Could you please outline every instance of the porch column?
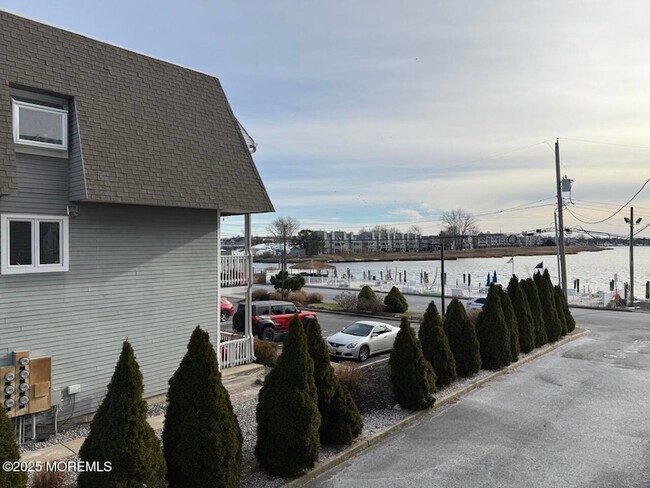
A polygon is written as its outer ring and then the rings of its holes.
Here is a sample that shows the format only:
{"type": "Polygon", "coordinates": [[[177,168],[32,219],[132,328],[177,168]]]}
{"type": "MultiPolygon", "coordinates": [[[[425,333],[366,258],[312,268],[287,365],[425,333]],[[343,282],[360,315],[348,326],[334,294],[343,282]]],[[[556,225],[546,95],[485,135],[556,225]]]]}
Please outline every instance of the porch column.
{"type": "Polygon", "coordinates": [[[217,246],[217,291],[216,298],[217,302],[216,307],[217,328],[216,333],[216,351],[220,370],[221,368],[221,312],[220,308],[221,296],[221,280],[222,272],[221,249],[221,232],[220,228],[221,220],[221,211],[217,209],[217,224],[216,228],[217,246]]]}
{"type": "Polygon", "coordinates": [[[251,214],[245,214],[245,254],[247,258],[247,284],[245,300],[246,306],[245,319],[245,336],[250,340],[251,362],[254,360],[254,339],[252,331],[252,297],[253,275],[253,259],[251,247],[252,242],[251,231],[251,214]]]}

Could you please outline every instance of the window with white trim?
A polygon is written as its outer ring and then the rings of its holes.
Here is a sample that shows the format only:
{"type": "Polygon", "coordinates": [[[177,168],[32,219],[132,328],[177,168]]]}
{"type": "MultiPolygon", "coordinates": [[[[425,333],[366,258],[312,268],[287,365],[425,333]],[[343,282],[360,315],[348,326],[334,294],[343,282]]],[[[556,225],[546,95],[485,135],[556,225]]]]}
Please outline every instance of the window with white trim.
{"type": "Polygon", "coordinates": [[[1,252],[1,274],[41,273],[46,272],[61,272],[68,271],[69,246],[68,241],[68,216],[35,215],[31,214],[2,214],[0,218],[1,252]]]}
{"type": "Polygon", "coordinates": [[[25,102],[12,98],[13,108],[13,120],[14,142],[18,144],[51,149],[67,150],[68,146],[67,121],[67,110],[44,105],[25,102]]]}

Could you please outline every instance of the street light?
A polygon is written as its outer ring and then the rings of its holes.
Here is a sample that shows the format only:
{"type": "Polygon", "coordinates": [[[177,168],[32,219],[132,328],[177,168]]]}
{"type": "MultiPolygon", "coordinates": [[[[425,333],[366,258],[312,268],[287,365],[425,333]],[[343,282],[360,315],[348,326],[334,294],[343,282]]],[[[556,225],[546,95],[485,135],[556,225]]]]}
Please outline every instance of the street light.
{"type": "Polygon", "coordinates": [[[634,306],[634,262],[633,258],[634,240],[634,225],[637,224],[638,225],[642,220],[642,218],[638,218],[634,222],[633,211],[633,207],[630,207],[630,218],[624,217],[625,222],[630,225],[630,250],[629,254],[630,278],[630,297],[628,303],[628,305],[634,306]]]}

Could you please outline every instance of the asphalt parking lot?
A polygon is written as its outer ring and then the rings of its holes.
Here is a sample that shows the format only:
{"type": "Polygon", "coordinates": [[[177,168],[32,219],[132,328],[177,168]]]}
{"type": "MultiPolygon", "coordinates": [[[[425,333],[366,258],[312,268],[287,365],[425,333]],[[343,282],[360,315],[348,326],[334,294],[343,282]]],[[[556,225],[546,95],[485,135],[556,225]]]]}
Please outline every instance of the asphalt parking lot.
{"type": "Polygon", "coordinates": [[[438,411],[384,443],[372,448],[309,483],[309,487],[412,487],[416,486],[460,488],[473,487],[649,487],[650,483],[650,324],[649,314],[573,309],[578,326],[591,329],[590,335],[561,347],[487,384],[454,404],[438,411]]]}

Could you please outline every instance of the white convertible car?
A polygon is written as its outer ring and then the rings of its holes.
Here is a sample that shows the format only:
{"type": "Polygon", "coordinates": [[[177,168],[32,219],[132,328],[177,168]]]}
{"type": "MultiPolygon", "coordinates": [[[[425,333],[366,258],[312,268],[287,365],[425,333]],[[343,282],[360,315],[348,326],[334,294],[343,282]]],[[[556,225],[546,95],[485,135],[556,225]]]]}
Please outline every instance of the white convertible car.
{"type": "Polygon", "coordinates": [[[376,321],[358,321],[349,325],[339,332],[326,338],[331,356],[342,358],[356,359],[362,362],[366,360],[373,354],[392,350],[396,336],[399,331],[399,327],[376,321]]]}

